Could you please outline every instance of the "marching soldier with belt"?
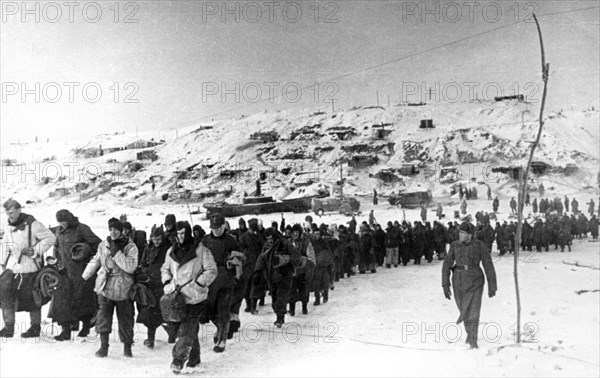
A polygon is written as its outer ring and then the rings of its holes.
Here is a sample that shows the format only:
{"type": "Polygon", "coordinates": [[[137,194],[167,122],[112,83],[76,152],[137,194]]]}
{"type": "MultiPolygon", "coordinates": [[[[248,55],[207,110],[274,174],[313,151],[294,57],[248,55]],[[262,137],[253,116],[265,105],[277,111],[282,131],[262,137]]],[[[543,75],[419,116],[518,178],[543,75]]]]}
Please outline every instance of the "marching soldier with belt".
{"type": "Polygon", "coordinates": [[[452,284],[456,303],[460,313],[457,324],[464,321],[467,334],[466,342],[473,348],[478,348],[477,337],[484,282],[485,278],[479,263],[482,263],[488,283],[488,294],[490,298],[494,296],[497,290],[496,274],[489,251],[483,242],[473,238],[470,224],[464,221],[459,228],[459,240],[452,243],[443,264],[442,271],[442,284],[445,296],[449,301],[451,297],[450,271],[452,271],[452,284]]]}

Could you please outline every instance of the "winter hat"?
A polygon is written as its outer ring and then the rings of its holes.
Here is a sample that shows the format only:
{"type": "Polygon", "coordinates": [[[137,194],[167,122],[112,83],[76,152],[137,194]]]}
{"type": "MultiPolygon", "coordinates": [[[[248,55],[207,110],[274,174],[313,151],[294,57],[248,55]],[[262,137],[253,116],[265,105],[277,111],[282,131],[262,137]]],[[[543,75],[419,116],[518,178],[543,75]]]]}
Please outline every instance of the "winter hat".
{"type": "Polygon", "coordinates": [[[123,223],[123,228],[128,230],[130,231],[132,230],[132,226],[131,223],[126,221],[126,222],[123,223]]]}
{"type": "Polygon", "coordinates": [[[160,227],[156,227],[156,225],[153,226],[151,233],[151,237],[164,237],[164,231],[162,225],[160,227]]]}
{"type": "Polygon", "coordinates": [[[255,218],[251,218],[248,222],[248,228],[253,231],[258,231],[258,220],[255,218]]]}
{"type": "Polygon", "coordinates": [[[194,225],[192,229],[193,233],[198,232],[200,233],[198,234],[205,235],[205,233],[201,226],[197,224],[198,225],[194,225]]]}
{"type": "Polygon", "coordinates": [[[273,237],[273,240],[277,240],[278,238],[278,234],[276,230],[272,228],[267,228],[265,231],[265,237],[273,237]]]}
{"type": "Polygon", "coordinates": [[[119,219],[112,217],[114,218],[110,218],[108,222],[108,227],[109,229],[112,228],[119,230],[121,232],[123,232],[123,228],[124,228],[122,223],[119,219]]]}
{"type": "Polygon", "coordinates": [[[328,226],[326,224],[322,223],[319,227],[319,228],[322,233],[323,234],[327,234],[328,232],[328,226]]]}
{"type": "Polygon", "coordinates": [[[166,215],[164,224],[167,226],[175,226],[176,222],[176,218],[174,214],[170,214],[166,215]]]}
{"type": "Polygon", "coordinates": [[[3,206],[7,211],[11,209],[11,208],[20,209],[21,209],[21,206],[19,202],[13,199],[8,199],[10,200],[5,201],[3,205],[3,206]]]}
{"type": "Polygon", "coordinates": [[[225,224],[225,219],[222,214],[218,213],[216,213],[210,216],[210,228],[212,229],[216,229],[225,224]]]}
{"type": "Polygon", "coordinates": [[[292,233],[297,231],[297,233],[298,231],[301,235],[303,230],[301,225],[299,224],[294,224],[291,229],[292,233]]]}
{"type": "Polygon", "coordinates": [[[315,224],[317,223],[312,223],[311,226],[311,232],[314,232],[318,230],[319,229],[317,225],[315,224]]]}
{"type": "Polygon", "coordinates": [[[193,241],[192,230],[190,224],[186,221],[178,221],[175,226],[177,231],[184,229],[185,229],[185,235],[183,244],[191,243],[193,241]]]}
{"type": "Polygon", "coordinates": [[[460,226],[459,227],[459,231],[470,232],[470,228],[471,228],[468,222],[462,222],[460,226]]]}
{"type": "Polygon", "coordinates": [[[72,213],[69,212],[71,211],[64,209],[60,210],[56,213],[56,218],[57,222],[65,222],[70,223],[72,222],[74,217],[72,213]]]}

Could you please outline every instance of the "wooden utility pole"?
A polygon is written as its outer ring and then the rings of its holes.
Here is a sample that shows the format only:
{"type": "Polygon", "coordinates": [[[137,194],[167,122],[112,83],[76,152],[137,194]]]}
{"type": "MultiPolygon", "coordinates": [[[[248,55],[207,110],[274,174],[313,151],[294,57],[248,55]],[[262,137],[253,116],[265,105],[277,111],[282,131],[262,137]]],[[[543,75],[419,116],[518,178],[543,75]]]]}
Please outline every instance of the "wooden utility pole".
{"type": "Polygon", "coordinates": [[[517,327],[516,331],[517,337],[517,343],[521,343],[521,308],[520,293],[518,275],[518,263],[522,230],[523,207],[523,203],[526,193],[528,187],[527,182],[533,156],[541,138],[544,123],[543,114],[547,93],[547,86],[549,71],[549,64],[545,60],[545,55],[542,35],[540,25],[534,12],[533,17],[535,21],[539,37],[541,50],[542,78],[544,84],[543,91],[542,100],[539,113],[539,126],[536,140],[533,142],[524,174],[521,169],[519,184],[518,203],[518,219],[516,237],[516,245],[514,257],[514,277],[516,294],[517,310],[517,327]]]}
{"type": "Polygon", "coordinates": [[[343,164],[341,161],[339,165],[340,167],[340,198],[343,198],[343,184],[344,186],[343,177],[343,164]]]}
{"type": "Polygon", "coordinates": [[[378,89],[376,92],[377,104],[377,106],[381,105],[379,103],[379,98],[378,89]]]}

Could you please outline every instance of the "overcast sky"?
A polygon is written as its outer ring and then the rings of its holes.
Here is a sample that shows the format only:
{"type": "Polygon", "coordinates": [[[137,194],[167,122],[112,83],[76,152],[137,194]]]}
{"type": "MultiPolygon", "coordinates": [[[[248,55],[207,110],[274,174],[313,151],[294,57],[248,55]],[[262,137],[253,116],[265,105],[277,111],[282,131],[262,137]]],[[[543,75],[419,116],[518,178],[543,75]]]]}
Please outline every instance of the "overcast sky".
{"type": "Polygon", "coordinates": [[[3,142],[17,139],[79,137],[120,130],[169,129],[199,122],[268,110],[329,108],[332,97],[338,110],[356,105],[376,105],[378,91],[381,105],[403,101],[459,101],[494,96],[499,87],[506,94],[517,92],[529,95],[533,101],[541,100],[540,50],[535,24],[520,22],[535,8],[539,14],[551,73],[548,102],[550,109],[599,107],[599,12],[597,1],[482,2],[478,3],[442,1],[436,10],[434,2],[425,2],[426,14],[421,2],[385,1],[217,1],[148,1],[120,2],[116,8],[113,1],[79,2],[70,8],[62,2],[46,3],[27,2],[30,13],[24,12],[21,2],[3,2],[0,45],[2,93],[0,117],[3,142]],[[429,98],[426,89],[439,90],[429,98]]]}

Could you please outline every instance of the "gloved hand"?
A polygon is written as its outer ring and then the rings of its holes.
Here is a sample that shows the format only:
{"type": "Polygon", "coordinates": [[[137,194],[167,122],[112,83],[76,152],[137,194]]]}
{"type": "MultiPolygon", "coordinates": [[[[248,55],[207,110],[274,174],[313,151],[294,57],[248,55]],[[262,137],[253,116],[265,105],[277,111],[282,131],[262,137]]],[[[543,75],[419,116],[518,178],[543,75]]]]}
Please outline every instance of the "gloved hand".
{"type": "Polygon", "coordinates": [[[54,265],[57,264],[58,260],[55,257],[51,256],[47,256],[45,259],[46,264],[50,265],[54,265]]]}
{"type": "Polygon", "coordinates": [[[22,249],[21,254],[25,256],[29,256],[29,257],[33,256],[35,252],[33,248],[34,247],[26,247],[22,249]]]}
{"type": "Polygon", "coordinates": [[[450,286],[444,286],[443,288],[444,292],[444,296],[449,300],[451,300],[451,291],[450,286]]]}
{"type": "Polygon", "coordinates": [[[488,294],[489,298],[491,298],[495,296],[496,290],[488,290],[488,294]]]}

